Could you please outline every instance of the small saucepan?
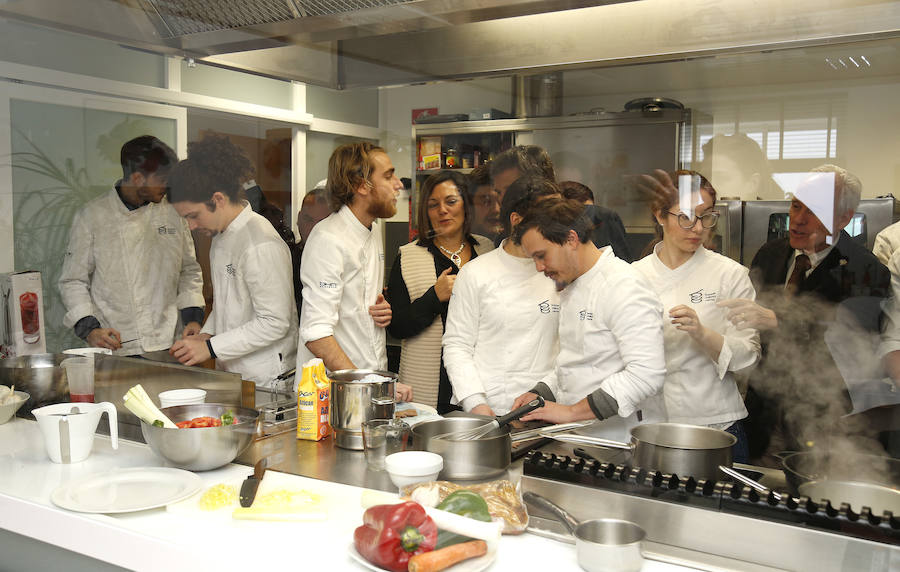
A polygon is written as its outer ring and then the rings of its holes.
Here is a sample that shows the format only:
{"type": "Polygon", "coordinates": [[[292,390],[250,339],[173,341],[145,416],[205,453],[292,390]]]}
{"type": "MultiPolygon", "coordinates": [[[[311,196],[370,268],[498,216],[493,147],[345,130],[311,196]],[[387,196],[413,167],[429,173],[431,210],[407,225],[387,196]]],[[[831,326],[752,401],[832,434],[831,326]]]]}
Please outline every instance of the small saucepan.
{"type": "Polygon", "coordinates": [[[640,468],[699,479],[715,480],[719,478],[719,465],[732,466],[732,447],[737,441],[736,437],[725,431],[707,427],[674,423],[648,423],[631,428],[631,443],[626,443],[581,435],[566,435],[554,433],[541,433],[541,436],[568,443],[627,450],[632,452],[632,463],[640,468]]]}
{"type": "Polygon", "coordinates": [[[616,519],[594,519],[580,522],[560,507],[542,496],[526,490],[523,494],[523,501],[551,513],[562,522],[575,539],[578,562],[583,569],[592,572],[636,572],[642,569],[644,560],[642,553],[642,543],[646,535],[644,530],[636,524],[628,521],[616,519]]]}

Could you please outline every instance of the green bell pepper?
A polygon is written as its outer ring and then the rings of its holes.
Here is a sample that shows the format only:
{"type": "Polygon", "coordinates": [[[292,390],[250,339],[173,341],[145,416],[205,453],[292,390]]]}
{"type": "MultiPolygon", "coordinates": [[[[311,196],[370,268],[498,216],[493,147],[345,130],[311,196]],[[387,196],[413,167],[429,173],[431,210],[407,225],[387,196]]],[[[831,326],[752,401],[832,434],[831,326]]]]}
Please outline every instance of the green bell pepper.
{"type": "MultiPolygon", "coordinates": [[[[436,508],[480,521],[488,522],[492,520],[487,503],[479,494],[468,490],[459,490],[447,496],[436,508]]],[[[472,540],[472,538],[439,529],[436,549],[472,540]]]]}

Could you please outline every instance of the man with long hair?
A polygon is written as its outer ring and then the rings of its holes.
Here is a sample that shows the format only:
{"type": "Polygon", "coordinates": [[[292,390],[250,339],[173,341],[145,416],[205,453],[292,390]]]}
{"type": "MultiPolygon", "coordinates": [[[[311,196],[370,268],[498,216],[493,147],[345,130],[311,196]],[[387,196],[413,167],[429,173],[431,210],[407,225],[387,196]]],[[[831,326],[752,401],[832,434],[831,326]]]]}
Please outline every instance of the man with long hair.
{"type": "MultiPolygon", "coordinates": [[[[304,248],[301,267],[303,294],[297,364],[298,370],[311,357],[320,357],[330,371],[346,369],[387,370],[386,338],[385,329],[391,322],[391,308],[384,296],[384,219],[394,216],[401,183],[385,150],[368,142],[357,142],[339,146],[330,156],[327,185],[333,213],[313,228],[304,248]]],[[[412,397],[410,387],[397,383],[398,397],[406,402],[412,397]]]]}

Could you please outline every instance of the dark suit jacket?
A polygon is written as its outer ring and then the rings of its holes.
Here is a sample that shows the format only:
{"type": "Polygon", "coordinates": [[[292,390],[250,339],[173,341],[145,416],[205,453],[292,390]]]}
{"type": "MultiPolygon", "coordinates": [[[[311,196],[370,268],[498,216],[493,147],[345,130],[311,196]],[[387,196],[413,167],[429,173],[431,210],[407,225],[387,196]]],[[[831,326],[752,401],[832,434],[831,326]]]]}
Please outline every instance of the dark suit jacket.
{"type": "Polygon", "coordinates": [[[751,264],[750,275],[758,294],[757,302],[775,311],[779,324],[777,330],[761,332],[762,356],[760,364],[751,376],[747,404],[750,414],[747,423],[751,444],[751,457],[758,456],[768,442],[767,431],[776,423],[783,425],[790,439],[787,445],[794,448],[825,434],[849,408],[845,384],[825,341],[826,329],[836,326],[834,319],[837,306],[843,304],[855,321],[838,331],[866,330],[878,332],[881,314],[880,301],[890,294],[890,272],[871,252],[842,231],[838,243],[801,284],[793,297],[785,296],[784,286],[795,251],[786,239],[769,242],[761,248],[751,264]]]}
{"type": "MultiPolygon", "coordinates": [[[[805,293],[812,294],[824,301],[839,303],[851,297],[864,296],[884,297],[890,293],[890,272],[872,253],[842,230],[838,243],[826,257],[801,284],[798,295],[805,293]]],[[[751,263],[750,275],[758,292],[775,292],[783,298],[783,288],[794,253],[788,239],[781,239],[764,244],[751,263]]]]}
{"type": "Polygon", "coordinates": [[[630,263],[634,260],[626,239],[626,232],[623,224],[618,214],[613,210],[597,205],[586,205],[586,212],[594,225],[591,237],[593,243],[599,248],[610,245],[617,257],[630,263]]]}

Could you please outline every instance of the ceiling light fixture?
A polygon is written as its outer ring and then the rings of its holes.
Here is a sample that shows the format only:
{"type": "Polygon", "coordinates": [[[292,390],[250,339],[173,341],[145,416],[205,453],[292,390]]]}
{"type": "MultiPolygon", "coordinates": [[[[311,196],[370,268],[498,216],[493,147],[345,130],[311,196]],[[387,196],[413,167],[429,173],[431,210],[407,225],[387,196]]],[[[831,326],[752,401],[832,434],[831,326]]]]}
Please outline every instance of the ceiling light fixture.
{"type": "Polygon", "coordinates": [[[863,55],[860,56],[860,57],[863,62],[868,66],[871,67],[871,64],[867,58],[863,55]]]}
{"type": "Polygon", "coordinates": [[[846,68],[848,67],[846,63],[844,62],[843,58],[839,58],[838,61],[844,68],[846,68]]]}
{"type": "Polygon", "coordinates": [[[830,58],[826,57],[825,60],[826,63],[833,69],[837,70],[838,68],[834,64],[830,58]]]}
{"type": "Polygon", "coordinates": [[[848,59],[853,63],[856,68],[858,68],[861,66],[857,62],[852,56],[848,56],[848,59]]]}

